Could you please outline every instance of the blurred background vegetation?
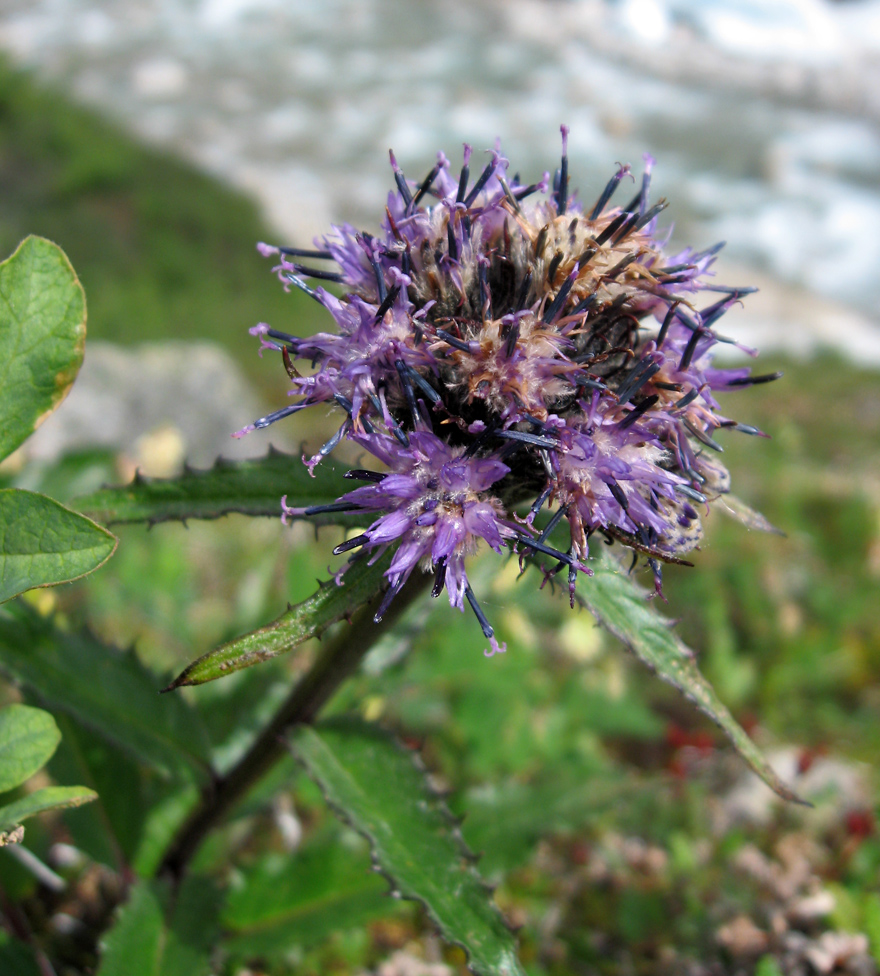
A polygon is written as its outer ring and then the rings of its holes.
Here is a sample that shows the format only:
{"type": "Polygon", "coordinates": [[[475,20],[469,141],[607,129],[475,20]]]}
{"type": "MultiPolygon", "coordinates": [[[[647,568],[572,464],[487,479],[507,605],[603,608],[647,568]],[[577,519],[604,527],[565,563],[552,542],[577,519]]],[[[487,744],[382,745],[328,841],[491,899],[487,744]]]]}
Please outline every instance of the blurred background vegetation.
{"type": "MultiPolygon", "coordinates": [[[[665,608],[723,698],[776,762],[817,804],[812,810],[781,806],[733,760],[720,736],[685,702],[646,673],[581,613],[493,559],[474,568],[509,651],[487,662],[474,623],[442,606],[420,607],[332,706],[379,718],[417,746],[456,811],[469,811],[463,832],[498,888],[497,901],[521,931],[525,963],[533,974],[596,973],[873,972],[880,957],[880,849],[877,758],[880,753],[880,388],[877,374],[823,351],[808,361],[764,355],[759,371],[784,370],[784,379],[729,397],[722,408],[772,434],[772,440],[727,437],[724,446],[736,493],[787,534],[783,537],[751,532],[713,512],[696,568],[666,571],[665,608]]],[[[247,329],[259,319],[304,334],[325,326],[309,299],[283,292],[252,244],[269,236],[253,203],[179,161],[137,144],[106,122],[6,66],[0,66],[0,252],[6,256],[26,233],[44,234],[64,247],[87,290],[90,338],[128,344],[182,337],[214,340],[230,352],[270,406],[286,391],[281,366],[259,360],[247,329]]],[[[200,855],[200,866],[220,873],[233,855],[232,897],[223,919],[234,950],[227,971],[310,974],[464,972],[461,954],[441,947],[417,908],[385,898],[361,842],[338,824],[292,762],[279,769],[200,855]],[[313,907],[333,884],[343,894],[321,912],[313,907]]],[[[326,578],[330,534],[315,545],[310,530],[230,518],[219,523],[119,528],[120,549],[110,564],[86,583],[32,594],[34,606],[135,652],[160,674],[175,671],[220,641],[267,621],[326,578]]],[[[94,948],[76,925],[57,925],[59,914],[90,925],[115,881],[92,818],[107,816],[146,865],[151,855],[143,811],[162,784],[134,784],[127,798],[108,761],[105,793],[118,792],[117,811],[84,809],[28,829],[28,844],[71,880],[67,893],[50,897],[21,865],[0,853],[0,880],[9,898],[22,898],[34,932],[77,972],[94,948]],[[85,854],[59,862],[59,841],[85,854]]],[[[291,680],[283,659],[190,694],[222,742],[243,710],[265,717],[291,680]]],[[[77,453],[38,475],[57,498],[119,475],[118,456],[108,450],[77,453]]],[[[66,721],[55,772],[96,744],[66,721]]],[[[300,426],[291,437],[313,439],[321,434],[300,426]]],[[[224,747],[236,755],[242,743],[232,735],[224,747]]]]}

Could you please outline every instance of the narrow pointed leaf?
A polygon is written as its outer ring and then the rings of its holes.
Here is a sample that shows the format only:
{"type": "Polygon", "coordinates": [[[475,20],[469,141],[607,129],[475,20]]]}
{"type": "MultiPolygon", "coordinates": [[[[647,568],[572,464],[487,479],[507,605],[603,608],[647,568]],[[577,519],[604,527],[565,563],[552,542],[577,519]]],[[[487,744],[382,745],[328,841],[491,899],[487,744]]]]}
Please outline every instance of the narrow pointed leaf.
{"type": "Polygon", "coordinates": [[[628,577],[606,552],[589,560],[595,574],[580,590],[583,602],[602,624],[658,676],[678,689],[723,730],[739,754],[756,774],[783,799],[803,802],[775,773],[758,748],[738,723],[697,668],[694,653],[677,636],[672,628],[672,622],[660,616],[646,599],[645,593],[628,577]]]}
{"type": "Polygon", "coordinates": [[[165,691],[184,686],[202,684],[271,659],[289,651],[311,638],[320,636],[331,624],[351,614],[377,593],[382,584],[382,575],[391,560],[387,555],[371,566],[366,559],[359,560],[346,571],[343,585],[339,586],[333,581],[321,584],[316,592],[306,600],[292,608],[269,625],[222,645],[204,655],[186,668],[165,691]]]}
{"type": "Polygon", "coordinates": [[[85,299],[83,290],[66,256],[55,244],[38,237],[28,237],[9,258],[0,265],[0,418],[0,461],[17,448],[63,400],[80,368],[85,340],[85,299]]]}
{"type": "Polygon", "coordinates": [[[366,723],[353,721],[329,721],[314,727],[304,726],[294,732],[290,740],[295,752],[336,812],[370,842],[374,860],[401,897],[420,901],[446,940],[461,947],[468,953],[470,970],[482,976],[520,976],[523,972],[517,960],[516,943],[471,860],[456,825],[438,797],[430,791],[424,775],[407,752],[386,733],[366,723]]]}
{"type": "Polygon", "coordinates": [[[16,801],[0,808],[0,833],[9,831],[26,819],[40,813],[50,810],[79,806],[97,799],[97,794],[88,788],[80,786],[58,786],[40,789],[16,801]]]}
{"type": "MultiPolygon", "coordinates": [[[[169,479],[137,477],[128,485],[104,488],[75,500],[73,506],[105,524],[136,522],[156,523],[169,520],[214,519],[232,513],[254,516],[280,517],[282,496],[287,495],[289,505],[306,506],[327,504],[336,500],[341,493],[339,472],[329,466],[318,466],[312,479],[300,458],[273,449],[265,458],[246,461],[230,461],[220,457],[212,468],[205,470],[188,469],[180,477],[169,479]]],[[[346,522],[346,517],[338,514],[312,519],[318,524],[346,522]]]]}
{"type": "Polygon", "coordinates": [[[46,764],[55,751],[60,740],[60,732],[52,716],[47,711],[20,704],[12,704],[0,709],[0,793],[13,789],[27,780],[46,764]]]}
{"type": "Polygon", "coordinates": [[[117,541],[111,533],[84,516],[41,494],[18,489],[1,489],[0,494],[0,603],[30,588],[55,584],[76,579],[91,572],[103,564],[115,550],[117,541]]]}
{"type": "Polygon", "coordinates": [[[68,713],[106,739],[118,745],[162,773],[190,779],[207,775],[209,744],[197,712],[178,696],[170,698],[157,694],[162,682],[131,652],[122,652],[106,645],[88,633],[64,631],[20,601],[0,607],[0,668],[53,708],[68,713]]]}

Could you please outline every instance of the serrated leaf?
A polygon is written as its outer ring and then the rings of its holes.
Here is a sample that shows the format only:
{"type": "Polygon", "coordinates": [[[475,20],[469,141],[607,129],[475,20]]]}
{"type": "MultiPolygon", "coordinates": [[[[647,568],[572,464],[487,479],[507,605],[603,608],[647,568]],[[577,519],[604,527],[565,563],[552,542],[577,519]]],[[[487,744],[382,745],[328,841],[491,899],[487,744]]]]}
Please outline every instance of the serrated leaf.
{"type": "Polygon", "coordinates": [[[64,631],[19,600],[0,609],[0,667],[55,709],[66,712],[91,729],[163,773],[187,778],[207,776],[209,744],[197,713],[180,696],[162,697],[158,694],[160,683],[154,674],[142,664],[133,652],[123,652],[108,646],[90,634],[64,631]]]}
{"type": "Polygon", "coordinates": [[[672,628],[672,622],[660,616],[646,598],[645,594],[607,553],[601,553],[588,561],[595,574],[579,591],[583,603],[602,624],[658,676],[679,690],[722,729],[738,753],[758,776],[783,799],[803,802],[775,773],[758,748],[738,723],[697,668],[694,653],[677,636],[672,628]]]}
{"type": "Polygon", "coordinates": [[[0,603],[30,588],[70,581],[86,575],[101,566],[115,551],[117,540],[110,532],[84,516],[43,495],[25,490],[0,488],[0,603]]]}
{"type": "Polygon", "coordinates": [[[512,976],[523,973],[516,956],[516,943],[475,868],[448,811],[426,785],[424,773],[417,768],[412,758],[388,734],[365,722],[339,720],[299,728],[289,737],[292,747],[333,808],[370,843],[374,859],[401,896],[421,902],[446,940],[462,947],[468,953],[470,971],[487,976],[512,976]]]}
{"type": "Polygon", "coordinates": [[[121,908],[116,923],[103,940],[103,953],[97,976],[206,976],[210,969],[210,950],[216,940],[219,894],[212,882],[200,877],[187,877],[176,897],[168,920],[163,906],[167,900],[165,888],[159,883],[140,882],[131,889],[129,900],[121,908]]]}
{"type": "MultiPolygon", "coordinates": [[[[265,458],[245,461],[232,461],[220,458],[211,469],[203,470],[188,469],[179,477],[170,480],[137,476],[129,485],[104,488],[74,500],[75,507],[105,524],[196,519],[215,519],[233,512],[253,516],[281,517],[281,497],[287,495],[289,505],[307,506],[331,503],[341,495],[339,472],[329,466],[318,466],[312,479],[300,458],[273,449],[265,458]]],[[[317,524],[351,521],[336,513],[332,519],[319,517],[311,520],[317,524]]]]}
{"type": "Polygon", "coordinates": [[[74,807],[93,801],[97,798],[97,794],[88,788],[79,786],[58,786],[43,788],[0,808],[0,832],[7,832],[23,821],[35,815],[49,810],[74,807]]]}
{"type": "Polygon", "coordinates": [[[58,246],[39,237],[28,237],[0,267],[0,454],[0,460],[17,448],[63,400],[75,378],[82,362],[85,339],[85,299],[83,290],[67,258],[58,246]]]}
{"type": "Polygon", "coordinates": [[[298,947],[308,948],[329,938],[333,933],[363,925],[367,920],[391,913],[392,908],[383,896],[388,886],[380,877],[366,869],[365,858],[353,857],[350,849],[334,836],[328,840],[308,845],[291,854],[269,854],[245,874],[243,884],[230,893],[223,915],[223,924],[230,934],[224,944],[230,952],[246,957],[268,957],[298,947]]]}
{"type": "Polygon", "coordinates": [[[46,764],[54,753],[60,740],[60,732],[52,716],[43,710],[20,704],[12,704],[0,709],[0,793],[13,789],[28,779],[46,764]]]}
{"type": "Polygon", "coordinates": [[[377,593],[382,584],[382,575],[390,562],[390,555],[386,555],[371,566],[366,559],[357,560],[346,572],[343,586],[337,586],[334,582],[322,583],[316,593],[284,614],[269,625],[227,643],[207,653],[187,667],[166,690],[209,682],[271,659],[289,651],[310,638],[320,636],[330,625],[352,613],[377,593]]]}

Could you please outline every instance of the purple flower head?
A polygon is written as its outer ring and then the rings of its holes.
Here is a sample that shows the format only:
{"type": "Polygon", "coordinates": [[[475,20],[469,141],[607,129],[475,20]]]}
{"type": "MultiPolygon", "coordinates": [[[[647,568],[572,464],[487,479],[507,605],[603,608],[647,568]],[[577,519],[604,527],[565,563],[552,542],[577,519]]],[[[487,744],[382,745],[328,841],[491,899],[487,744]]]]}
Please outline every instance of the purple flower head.
{"type": "MultiPolygon", "coordinates": [[[[546,582],[565,570],[572,606],[578,577],[588,575],[589,539],[594,533],[646,556],[660,592],[662,562],[679,562],[700,543],[705,506],[729,490],[730,477],[718,458],[717,434],[725,429],[761,434],[722,415],[715,395],[776,378],[712,365],[717,343],[733,342],[715,331],[716,322],[753,289],[715,285],[711,269],[719,247],[668,255],[657,223],[666,201],[650,204],[652,158],[646,154],[640,180],[621,164],[592,204],[583,204],[568,182],[567,129],[563,126],[563,156],[556,173],[527,183],[508,175],[509,164],[497,146],[481,156],[466,145],[458,173],[442,153],[422,181],[410,182],[391,153],[393,184],[378,231],[369,233],[344,223],[306,249],[259,246],[285,285],[303,290],[329,312],[335,329],[303,339],[262,324],[253,329],[263,348],[281,352],[296,401],[238,432],[242,434],[317,404],[339,406],[341,427],[308,463],[310,470],[347,438],[377,458],[379,469],[348,472],[367,484],[341,495],[329,510],[364,514],[364,530],[335,549],[373,560],[393,548],[379,619],[412,572],[433,572],[435,597],[445,588],[454,608],[472,607],[494,653],[502,649],[467,580],[466,561],[481,545],[539,564],[546,582]],[[341,298],[321,286],[328,281],[340,286],[341,298]],[[627,186],[632,198],[612,202],[627,186]]],[[[295,508],[284,505],[284,519],[321,514],[329,507],[295,508]]]]}

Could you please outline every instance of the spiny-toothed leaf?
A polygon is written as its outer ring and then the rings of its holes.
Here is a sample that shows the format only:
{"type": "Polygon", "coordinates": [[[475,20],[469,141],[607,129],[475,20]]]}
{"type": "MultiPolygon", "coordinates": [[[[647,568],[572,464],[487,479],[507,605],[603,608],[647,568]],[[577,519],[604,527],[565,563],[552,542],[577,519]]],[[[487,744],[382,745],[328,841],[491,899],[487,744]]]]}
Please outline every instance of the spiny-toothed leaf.
{"type": "Polygon", "coordinates": [[[643,592],[607,553],[601,553],[588,561],[595,574],[579,590],[583,603],[602,624],[658,676],[678,689],[721,728],[742,758],[761,779],[783,799],[803,802],[775,773],[752,740],[736,721],[697,667],[694,653],[677,636],[672,628],[672,622],[657,614],[643,592]]]}
{"type": "Polygon", "coordinates": [[[187,877],[175,899],[169,899],[167,889],[160,883],[139,882],[131,890],[128,901],[121,907],[115,924],[105,936],[98,976],[206,976],[211,969],[210,951],[216,940],[219,896],[213,884],[205,878],[187,877]],[[170,900],[173,904],[170,910],[165,907],[170,900]]]}
{"type": "Polygon", "coordinates": [[[207,653],[187,667],[165,691],[169,691],[182,686],[202,684],[276,657],[291,650],[310,638],[320,636],[331,624],[351,614],[377,593],[382,584],[382,575],[390,562],[390,555],[386,555],[371,566],[366,559],[357,560],[346,572],[343,585],[339,586],[332,581],[320,585],[316,593],[284,614],[269,625],[227,643],[207,653]]]}
{"type": "Polygon", "coordinates": [[[85,297],[81,286],[66,256],[58,246],[39,237],[28,237],[0,267],[0,445],[0,461],[17,448],[56,408],[66,395],[82,363],[86,331],[85,297]]]}
{"type": "Polygon", "coordinates": [[[117,744],[161,772],[189,779],[207,776],[209,745],[198,714],[181,698],[161,698],[157,693],[160,684],[154,674],[132,653],[107,646],[89,633],[64,631],[19,600],[0,608],[0,668],[57,710],[64,711],[111,742],[117,744]]]}
{"type": "Polygon", "coordinates": [[[60,740],[60,732],[53,717],[43,710],[20,704],[12,704],[0,709],[0,793],[13,789],[28,779],[46,764],[54,753],[60,740]]]}
{"type": "MultiPolygon", "coordinates": [[[[245,461],[232,461],[220,458],[211,469],[203,470],[188,469],[178,478],[164,479],[137,476],[129,485],[104,488],[76,499],[73,506],[105,524],[133,522],[155,523],[169,520],[214,519],[232,513],[254,516],[281,517],[281,497],[287,495],[288,504],[300,507],[333,503],[342,492],[340,473],[330,466],[318,466],[312,479],[300,458],[272,449],[265,458],[245,461]]],[[[344,523],[351,522],[351,515],[336,513],[311,519],[317,524],[344,523]]]]}
{"type": "Polygon", "coordinates": [[[362,926],[371,919],[391,914],[395,908],[383,895],[387,890],[387,882],[367,869],[365,851],[358,857],[336,834],[310,843],[290,854],[269,853],[244,873],[242,883],[230,892],[223,915],[224,928],[230,933],[223,946],[232,954],[244,958],[275,956],[295,948],[309,948],[327,939],[335,932],[362,926]]]}
{"type": "Polygon", "coordinates": [[[117,541],[111,533],[84,516],[43,495],[29,491],[9,488],[0,490],[0,603],[31,588],[67,582],[88,574],[103,564],[115,550],[117,541]]]}
{"type": "Polygon", "coordinates": [[[422,903],[446,940],[463,948],[468,955],[470,970],[482,976],[521,976],[514,937],[506,925],[461,838],[458,828],[439,798],[428,787],[425,776],[408,753],[385,732],[361,721],[336,720],[299,728],[289,737],[295,752],[338,814],[369,841],[377,867],[388,877],[393,893],[422,903]]]}
{"type": "Polygon", "coordinates": [[[8,832],[23,821],[35,815],[49,810],[73,807],[96,800],[97,796],[95,792],[85,787],[77,786],[68,787],[59,786],[43,788],[0,808],[0,833],[8,832]]]}

